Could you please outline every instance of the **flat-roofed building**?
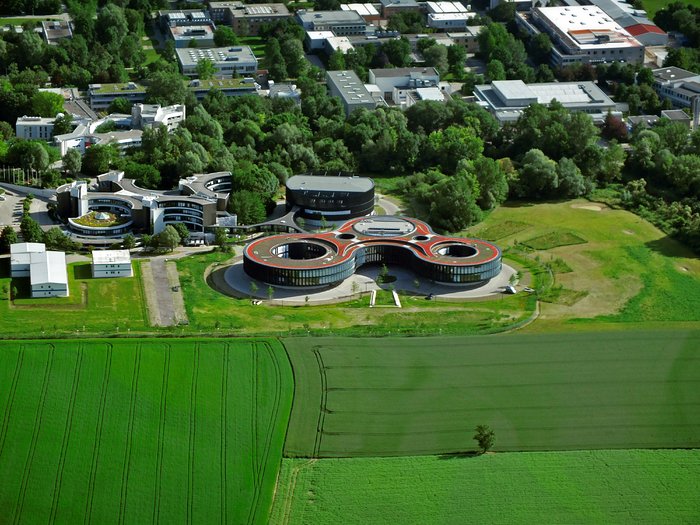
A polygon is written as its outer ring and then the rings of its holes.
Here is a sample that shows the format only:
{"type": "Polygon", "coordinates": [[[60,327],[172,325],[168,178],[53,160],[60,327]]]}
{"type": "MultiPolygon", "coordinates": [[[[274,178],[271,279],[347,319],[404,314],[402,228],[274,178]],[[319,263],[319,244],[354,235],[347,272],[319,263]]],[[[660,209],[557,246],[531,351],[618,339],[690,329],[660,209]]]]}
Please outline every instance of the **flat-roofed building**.
{"type": "Polygon", "coordinates": [[[170,39],[174,41],[176,48],[185,48],[194,46],[198,48],[207,48],[215,46],[214,37],[215,26],[206,24],[193,26],[177,26],[168,28],[168,35],[170,39]]]}
{"type": "Polygon", "coordinates": [[[332,31],[337,36],[343,36],[364,34],[367,30],[367,24],[360,14],[355,11],[310,11],[300,10],[296,16],[298,22],[306,31],[320,31],[327,30],[332,31]]]}
{"type": "Polygon", "coordinates": [[[202,60],[207,59],[212,62],[217,72],[215,76],[220,77],[230,77],[236,75],[252,75],[256,73],[258,68],[258,61],[252,50],[249,46],[234,46],[230,47],[221,47],[209,49],[197,49],[193,48],[181,49],[177,49],[176,52],[181,71],[186,76],[197,77],[197,64],[202,60]]]}
{"type": "Polygon", "coordinates": [[[324,50],[326,40],[335,36],[334,32],[327,30],[322,31],[306,31],[304,40],[305,48],[309,51],[324,50]]]}
{"type": "Polygon", "coordinates": [[[16,243],[10,245],[10,262],[11,278],[28,277],[30,274],[30,258],[32,253],[41,253],[46,251],[45,244],[43,243],[16,243]]]}
{"type": "Polygon", "coordinates": [[[600,8],[617,23],[631,34],[642,44],[646,46],[664,46],[668,44],[668,34],[666,33],[650,20],[646,12],[623,0],[587,0],[587,2],[600,8]]]}
{"type": "Polygon", "coordinates": [[[90,84],[88,90],[88,95],[91,109],[98,111],[101,110],[106,110],[113,101],[117,98],[125,98],[130,104],[143,103],[146,97],[146,88],[142,85],[131,82],[125,83],[90,84]]]}
{"type": "Polygon", "coordinates": [[[223,2],[208,2],[209,9],[213,19],[217,23],[224,23],[232,27],[235,32],[242,35],[249,35],[254,36],[258,34],[260,27],[264,24],[269,24],[291,17],[291,13],[283,3],[246,4],[239,1],[227,1],[223,2]]]}
{"type": "Polygon", "coordinates": [[[92,253],[93,260],[92,265],[92,278],[98,278],[121,277],[129,277],[133,276],[131,258],[129,250],[94,250],[92,253]]]}
{"type": "Polygon", "coordinates": [[[470,13],[468,9],[461,2],[455,1],[438,1],[436,2],[430,1],[426,3],[428,13],[427,20],[428,26],[436,29],[447,30],[461,30],[467,28],[467,21],[475,15],[475,13],[470,13]]]}
{"type": "Polygon", "coordinates": [[[571,111],[585,112],[591,116],[596,123],[602,124],[609,111],[615,116],[621,116],[614,102],[592,82],[559,82],[526,84],[520,80],[506,80],[504,81],[495,81],[487,85],[477,85],[474,89],[474,94],[479,104],[490,111],[501,124],[516,121],[520,116],[525,108],[534,103],[548,105],[556,99],[565,108],[571,111]]]}
{"type": "Polygon", "coordinates": [[[69,293],[66,261],[64,252],[48,251],[36,252],[30,254],[30,278],[31,294],[32,298],[58,297],[68,297],[69,293]]]}
{"type": "Polygon", "coordinates": [[[324,45],[324,49],[327,55],[331,55],[337,51],[345,54],[354,49],[353,45],[350,41],[348,37],[342,36],[333,36],[326,39],[324,45]]]}
{"type": "Polygon", "coordinates": [[[555,67],[570,65],[576,63],[585,63],[592,64],[618,62],[637,64],[644,61],[644,46],[602,10],[595,6],[571,6],[569,7],[536,7],[529,13],[516,13],[516,23],[530,34],[534,35],[541,31],[549,35],[553,44],[550,60],[551,65],[555,67]]]}
{"type": "Polygon", "coordinates": [[[369,3],[351,3],[349,4],[341,4],[341,10],[346,11],[355,11],[368,23],[378,22],[380,19],[380,15],[379,11],[375,8],[373,4],[369,3]]]}
{"type": "Polygon", "coordinates": [[[55,118],[47,118],[35,116],[25,116],[17,118],[16,122],[16,137],[29,140],[39,140],[50,141],[53,135],[53,131],[55,118]]]}
{"type": "Polygon", "coordinates": [[[403,68],[369,69],[369,83],[377,85],[385,98],[391,97],[395,88],[416,88],[433,87],[438,86],[440,80],[440,76],[437,70],[433,67],[425,67],[421,68],[403,68]]]}
{"type": "Polygon", "coordinates": [[[162,107],[158,104],[133,104],[131,114],[132,119],[131,124],[133,128],[142,129],[156,126],[160,124],[164,124],[169,131],[174,131],[186,117],[186,106],[181,104],[162,107]]]}
{"type": "Polygon", "coordinates": [[[326,82],[331,96],[339,97],[347,115],[353,111],[361,108],[374,109],[377,103],[354,71],[348,70],[344,71],[328,71],[326,74],[326,82]]]}
{"type": "Polygon", "coordinates": [[[478,36],[483,27],[484,26],[466,26],[463,31],[457,32],[448,31],[447,36],[451,38],[455,45],[460,45],[466,48],[468,53],[477,53],[479,50],[478,36]]]}
{"type": "Polygon", "coordinates": [[[668,100],[676,107],[691,107],[693,100],[700,96],[700,75],[690,71],[673,66],[659,68],[652,71],[654,78],[654,89],[662,99],[668,100]]]}
{"type": "Polygon", "coordinates": [[[382,16],[385,20],[397,13],[408,12],[420,12],[421,8],[416,0],[380,0],[382,11],[382,16]]]}
{"type": "Polygon", "coordinates": [[[72,30],[72,25],[70,21],[58,20],[53,21],[45,21],[41,22],[42,30],[42,35],[47,43],[50,45],[57,45],[62,39],[71,39],[73,35],[72,30]]]}
{"type": "Polygon", "coordinates": [[[369,215],[373,213],[375,200],[374,183],[372,178],[352,176],[342,176],[296,175],[289,178],[286,184],[286,204],[288,211],[297,205],[299,209],[299,215],[305,219],[320,221],[322,217],[328,221],[341,220],[369,215]]]}

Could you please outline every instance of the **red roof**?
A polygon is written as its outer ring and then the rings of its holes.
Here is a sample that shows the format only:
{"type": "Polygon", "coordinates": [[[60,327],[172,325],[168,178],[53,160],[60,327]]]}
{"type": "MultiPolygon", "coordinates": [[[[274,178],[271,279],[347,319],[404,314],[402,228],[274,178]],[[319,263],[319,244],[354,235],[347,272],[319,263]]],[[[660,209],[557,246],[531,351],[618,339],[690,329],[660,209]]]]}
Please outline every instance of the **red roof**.
{"type": "Polygon", "coordinates": [[[645,33],[649,33],[666,34],[662,29],[655,25],[649,24],[635,24],[624,28],[633,36],[637,36],[645,33]]]}

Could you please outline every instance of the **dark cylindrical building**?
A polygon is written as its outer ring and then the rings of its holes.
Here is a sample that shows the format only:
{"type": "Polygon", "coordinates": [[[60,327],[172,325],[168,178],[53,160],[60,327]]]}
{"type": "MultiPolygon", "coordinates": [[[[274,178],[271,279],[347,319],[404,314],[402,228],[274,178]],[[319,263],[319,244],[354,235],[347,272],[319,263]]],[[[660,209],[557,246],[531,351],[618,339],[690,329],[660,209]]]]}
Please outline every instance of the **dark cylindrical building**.
{"type": "Polygon", "coordinates": [[[316,220],[341,221],[369,215],[374,211],[374,181],[370,178],[360,177],[330,176],[296,175],[288,179],[286,186],[286,202],[288,211],[297,205],[300,209],[299,216],[307,219],[316,220]]]}

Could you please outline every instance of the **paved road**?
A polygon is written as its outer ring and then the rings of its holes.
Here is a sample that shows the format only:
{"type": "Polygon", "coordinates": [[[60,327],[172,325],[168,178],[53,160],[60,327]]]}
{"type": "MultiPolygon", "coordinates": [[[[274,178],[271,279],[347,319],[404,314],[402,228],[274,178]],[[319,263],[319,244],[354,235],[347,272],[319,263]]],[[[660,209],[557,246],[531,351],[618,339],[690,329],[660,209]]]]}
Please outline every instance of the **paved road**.
{"type": "Polygon", "coordinates": [[[150,263],[156,299],[158,306],[160,326],[172,326],[177,324],[173,299],[173,293],[166,267],[166,260],[163,258],[153,258],[150,263]]]}
{"type": "Polygon", "coordinates": [[[377,201],[378,205],[382,207],[385,211],[387,215],[402,215],[400,207],[396,203],[392,201],[387,197],[381,194],[377,194],[377,201]]]}

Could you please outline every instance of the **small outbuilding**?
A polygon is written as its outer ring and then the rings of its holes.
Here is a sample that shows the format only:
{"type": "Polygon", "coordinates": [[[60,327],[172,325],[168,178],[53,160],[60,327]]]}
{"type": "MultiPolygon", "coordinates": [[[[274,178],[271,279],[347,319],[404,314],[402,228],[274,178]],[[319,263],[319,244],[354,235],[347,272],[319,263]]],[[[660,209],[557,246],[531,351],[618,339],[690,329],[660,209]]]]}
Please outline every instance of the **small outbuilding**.
{"type": "Polygon", "coordinates": [[[102,250],[93,252],[92,274],[93,278],[120,277],[132,277],[133,273],[130,254],[129,250],[102,250]]]}

